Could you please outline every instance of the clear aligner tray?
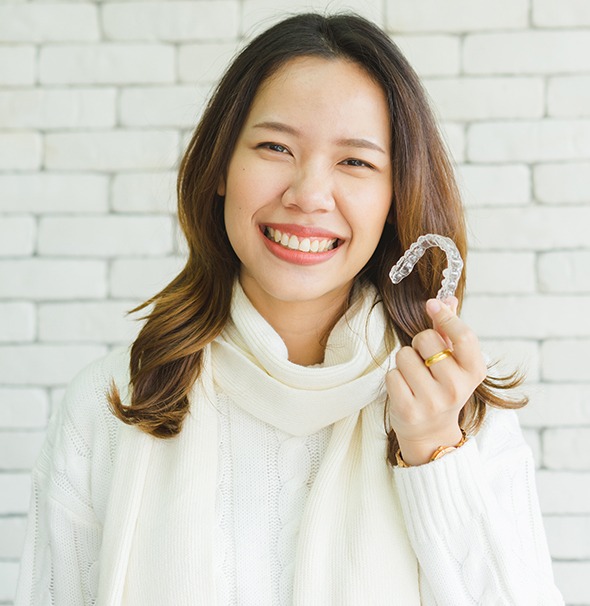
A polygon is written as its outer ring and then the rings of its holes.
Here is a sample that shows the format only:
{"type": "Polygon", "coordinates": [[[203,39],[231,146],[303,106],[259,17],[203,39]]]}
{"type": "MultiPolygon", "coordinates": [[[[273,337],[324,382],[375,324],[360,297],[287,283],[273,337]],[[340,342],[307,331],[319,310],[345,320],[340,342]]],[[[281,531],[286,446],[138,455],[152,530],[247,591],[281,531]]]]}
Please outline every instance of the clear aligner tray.
{"type": "Polygon", "coordinates": [[[459,252],[454,242],[450,238],[436,234],[425,234],[418,238],[391,269],[389,276],[393,284],[397,284],[410,274],[418,261],[429,247],[438,247],[444,251],[447,257],[447,268],[442,272],[443,276],[442,284],[436,296],[437,299],[442,300],[450,296],[453,296],[457,287],[463,266],[463,261],[459,252]]]}

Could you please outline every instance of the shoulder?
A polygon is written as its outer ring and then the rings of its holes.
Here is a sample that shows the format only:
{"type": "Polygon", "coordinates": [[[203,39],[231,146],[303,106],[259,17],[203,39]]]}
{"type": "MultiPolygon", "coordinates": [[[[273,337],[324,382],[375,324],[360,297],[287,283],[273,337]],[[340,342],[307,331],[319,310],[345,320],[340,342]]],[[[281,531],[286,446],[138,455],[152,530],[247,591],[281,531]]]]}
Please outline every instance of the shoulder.
{"type": "Polygon", "coordinates": [[[48,426],[44,446],[38,461],[38,467],[42,468],[57,458],[66,458],[76,453],[87,458],[93,455],[100,455],[104,449],[114,450],[120,421],[112,414],[108,401],[108,393],[114,380],[123,398],[128,391],[129,375],[128,370],[129,354],[127,349],[116,349],[82,369],[67,386],[63,397],[53,411],[48,426]]]}
{"type": "Polygon", "coordinates": [[[122,424],[111,412],[108,401],[108,395],[113,380],[122,391],[127,389],[129,356],[127,350],[118,349],[95,361],[80,371],[69,384],[61,402],[55,407],[48,426],[44,443],[35,465],[34,475],[45,480],[39,480],[52,498],[81,517],[103,515],[109,489],[111,473],[118,443],[119,431],[122,424]]]}
{"type": "Polygon", "coordinates": [[[108,417],[112,416],[108,404],[108,393],[114,383],[120,391],[122,399],[126,397],[129,384],[129,350],[125,348],[118,348],[82,369],[73,379],[67,387],[61,406],[63,407],[63,414],[82,424],[97,417],[108,417]]]}

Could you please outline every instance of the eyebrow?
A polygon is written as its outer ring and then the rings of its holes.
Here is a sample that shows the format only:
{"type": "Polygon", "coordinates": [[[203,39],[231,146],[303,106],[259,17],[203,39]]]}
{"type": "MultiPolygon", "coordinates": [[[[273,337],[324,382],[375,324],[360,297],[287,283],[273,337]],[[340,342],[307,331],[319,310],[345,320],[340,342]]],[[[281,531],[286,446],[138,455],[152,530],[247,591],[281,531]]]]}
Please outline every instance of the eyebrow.
{"type": "MultiPolygon", "coordinates": [[[[343,147],[349,147],[371,149],[385,154],[386,152],[377,144],[367,139],[361,138],[344,138],[336,141],[336,144],[343,147]]],[[[254,125],[253,128],[258,128],[272,130],[278,132],[284,132],[296,136],[300,135],[300,132],[296,129],[288,125],[281,122],[269,121],[264,121],[254,125]]]]}

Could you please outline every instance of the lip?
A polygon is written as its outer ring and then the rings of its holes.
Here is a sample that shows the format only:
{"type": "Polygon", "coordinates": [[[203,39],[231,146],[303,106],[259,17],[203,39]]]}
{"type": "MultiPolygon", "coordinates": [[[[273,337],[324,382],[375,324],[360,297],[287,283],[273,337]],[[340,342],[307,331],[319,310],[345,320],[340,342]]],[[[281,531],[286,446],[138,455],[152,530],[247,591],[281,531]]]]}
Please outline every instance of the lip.
{"type": "Polygon", "coordinates": [[[338,237],[327,232],[311,228],[303,228],[300,226],[292,226],[298,228],[299,232],[289,231],[286,224],[265,224],[260,226],[259,233],[266,247],[273,255],[282,260],[297,265],[308,266],[322,263],[327,261],[339,252],[341,245],[328,251],[312,253],[289,249],[275,242],[270,240],[264,235],[263,230],[265,226],[272,227],[281,230],[281,225],[286,233],[298,236],[332,239],[338,237]],[[302,229],[309,230],[303,234],[302,229]],[[314,231],[310,235],[309,231],[314,231]]]}

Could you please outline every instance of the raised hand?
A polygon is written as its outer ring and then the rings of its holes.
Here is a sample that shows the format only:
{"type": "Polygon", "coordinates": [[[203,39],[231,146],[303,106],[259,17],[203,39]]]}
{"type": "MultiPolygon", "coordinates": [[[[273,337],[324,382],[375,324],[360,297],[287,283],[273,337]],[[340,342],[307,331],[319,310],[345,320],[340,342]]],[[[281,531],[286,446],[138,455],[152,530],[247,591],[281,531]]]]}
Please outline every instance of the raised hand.
{"type": "Polygon", "coordinates": [[[397,435],[403,459],[409,465],[418,465],[428,462],[435,450],[442,445],[454,445],[462,438],[458,422],[459,413],[475,389],[486,377],[487,369],[476,334],[456,314],[458,300],[454,297],[448,297],[443,304],[435,298],[426,302],[426,310],[433,323],[433,328],[422,331],[413,338],[411,346],[402,347],[396,355],[396,367],[386,374],[386,384],[390,400],[389,407],[390,423],[397,435]],[[424,361],[445,349],[452,350],[451,355],[443,356],[428,367],[424,361]]]}

